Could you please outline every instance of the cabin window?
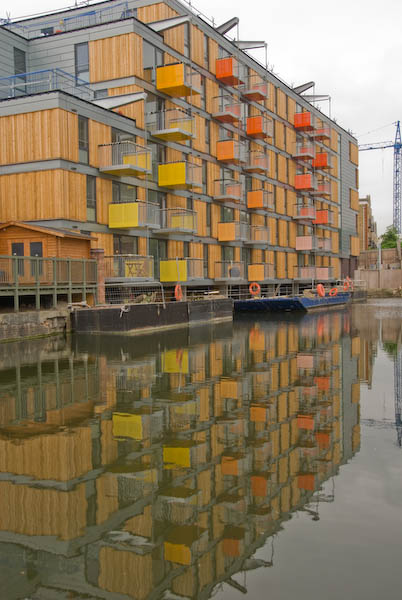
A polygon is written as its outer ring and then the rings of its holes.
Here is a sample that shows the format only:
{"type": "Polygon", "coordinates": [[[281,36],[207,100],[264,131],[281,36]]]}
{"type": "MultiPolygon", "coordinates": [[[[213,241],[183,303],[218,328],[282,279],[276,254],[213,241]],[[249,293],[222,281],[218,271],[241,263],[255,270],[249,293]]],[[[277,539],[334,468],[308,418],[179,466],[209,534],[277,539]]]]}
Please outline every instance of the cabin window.
{"type": "MultiPolygon", "coordinates": [[[[42,242],[30,242],[30,257],[43,258],[43,246],[42,242]]],[[[43,274],[43,262],[39,260],[37,261],[31,261],[31,277],[39,276],[43,274]]]]}
{"type": "Polygon", "coordinates": [[[87,191],[86,195],[87,213],[87,221],[92,222],[96,222],[96,177],[87,175],[87,191]]]}

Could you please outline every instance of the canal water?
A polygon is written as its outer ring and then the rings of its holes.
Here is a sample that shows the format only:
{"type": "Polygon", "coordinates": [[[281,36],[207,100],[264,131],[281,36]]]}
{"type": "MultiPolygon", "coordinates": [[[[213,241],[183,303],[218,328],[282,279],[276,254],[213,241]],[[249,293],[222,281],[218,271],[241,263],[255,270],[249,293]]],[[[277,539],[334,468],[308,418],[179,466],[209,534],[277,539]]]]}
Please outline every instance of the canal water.
{"type": "Polygon", "coordinates": [[[345,595],[356,600],[398,597],[401,577],[402,525],[402,301],[380,300],[342,310],[314,315],[239,319],[233,323],[180,330],[142,337],[86,336],[40,340],[0,346],[0,599],[36,600],[81,599],[140,600],[218,599],[337,600],[345,595]]]}

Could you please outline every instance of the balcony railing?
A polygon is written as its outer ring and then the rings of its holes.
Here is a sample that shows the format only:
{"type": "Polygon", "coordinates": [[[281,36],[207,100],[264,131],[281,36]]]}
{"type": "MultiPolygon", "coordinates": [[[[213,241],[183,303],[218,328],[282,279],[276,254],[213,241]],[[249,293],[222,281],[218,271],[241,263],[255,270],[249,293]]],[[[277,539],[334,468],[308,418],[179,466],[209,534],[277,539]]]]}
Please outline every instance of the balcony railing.
{"type": "Polygon", "coordinates": [[[165,283],[185,282],[202,279],[204,278],[204,264],[203,259],[193,258],[177,258],[173,259],[161,260],[159,264],[160,277],[160,281],[165,283]]]}
{"type": "Polygon", "coordinates": [[[214,199],[218,201],[239,202],[243,201],[243,186],[241,182],[233,179],[220,179],[214,181],[214,199]]]}
{"type": "Polygon", "coordinates": [[[333,279],[333,267],[325,267],[305,266],[303,267],[299,266],[295,266],[294,279],[308,281],[312,280],[319,281],[327,281],[333,279]]]}
{"type": "Polygon", "coordinates": [[[4,23],[5,27],[25,38],[30,39],[38,37],[44,37],[84,28],[95,25],[116,21],[133,16],[135,16],[134,10],[128,7],[128,2],[122,2],[109,7],[98,9],[92,6],[89,10],[68,16],[57,15],[48,17],[45,21],[30,23],[18,22],[8,22],[4,23]]]}
{"type": "Polygon", "coordinates": [[[244,85],[241,86],[240,89],[243,96],[249,100],[256,101],[265,100],[268,96],[268,83],[262,79],[262,77],[256,74],[252,75],[246,76],[244,85]]]}
{"type": "Polygon", "coordinates": [[[296,250],[303,251],[331,251],[331,238],[322,238],[312,235],[309,236],[296,236],[296,250]]]}
{"type": "Polygon", "coordinates": [[[312,193],[317,190],[317,181],[314,175],[310,173],[304,174],[295,174],[295,182],[294,186],[296,190],[300,190],[309,191],[312,193]]]}
{"type": "Polygon", "coordinates": [[[154,260],[153,256],[127,255],[115,255],[113,256],[105,256],[105,275],[106,281],[110,283],[113,282],[130,280],[143,281],[152,281],[154,278],[154,260]]]}
{"type": "Polygon", "coordinates": [[[247,161],[243,168],[245,172],[246,171],[250,173],[257,173],[262,174],[266,173],[269,169],[269,156],[263,152],[257,151],[249,151],[248,154],[247,161]]]}
{"type": "Polygon", "coordinates": [[[218,222],[218,241],[222,242],[229,241],[246,241],[249,237],[249,226],[247,223],[243,223],[235,221],[230,222],[218,222]]]}
{"type": "Polygon", "coordinates": [[[203,184],[202,177],[202,166],[191,162],[192,161],[180,161],[176,162],[168,163],[158,165],[158,185],[162,187],[177,189],[202,189],[203,184]]]}
{"type": "Polygon", "coordinates": [[[243,121],[244,109],[244,104],[238,100],[237,100],[228,94],[214,97],[212,100],[212,116],[219,121],[226,123],[234,123],[243,121]]]}
{"type": "Polygon", "coordinates": [[[325,238],[317,237],[316,240],[316,250],[324,252],[331,252],[332,248],[332,242],[331,238],[325,238]]]}
{"type": "Polygon", "coordinates": [[[244,241],[248,245],[254,245],[259,246],[257,245],[266,246],[269,242],[269,231],[268,227],[263,226],[249,225],[248,228],[248,238],[244,241]]]}
{"type": "Polygon", "coordinates": [[[222,162],[226,163],[235,164],[245,164],[247,161],[247,148],[244,142],[237,140],[230,139],[226,140],[221,140],[217,142],[217,159],[222,162]]]}
{"type": "Polygon", "coordinates": [[[314,203],[310,200],[306,202],[300,201],[295,206],[295,213],[293,217],[294,219],[307,220],[312,220],[316,219],[316,209],[314,203]]]}
{"type": "Polygon", "coordinates": [[[156,89],[173,97],[179,97],[200,94],[201,92],[201,75],[198,73],[189,65],[182,63],[177,63],[159,67],[158,66],[156,73],[156,89]]]}
{"type": "Polygon", "coordinates": [[[318,153],[317,153],[312,163],[313,168],[318,169],[324,170],[328,170],[332,168],[332,158],[330,154],[326,152],[320,152],[318,153]]]}
{"type": "Polygon", "coordinates": [[[323,125],[319,125],[317,128],[310,132],[310,134],[315,140],[319,141],[323,141],[330,140],[331,138],[331,130],[329,126],[323,125]]]}
{"type": "Polygon", "coordinates": [[[307,111],[294,114],[294,127],[299,131],[310,131],[314,130],[314,117],[311,112],[307,111]]]}
{"type": "Polygon", "coordinates": [[[128,141],[117,142],[98,146],[99,170],[112,175],[123,176],[136,176],[148,174],[152,173],[152,156],[150,148],[141,146],[132,141],[128,141]]]}
{"type": "Polygon", "coordinates": [[[195,233],[197,230],[197,217],[196,212],[182,208],[169,208],[161,210],[161,217],[159,233],[179,232],[186,233],[195,233]]]}
{"type": "Polygon", "coordinates": [[[196,125],[194,116],[190,116],[187,112],[181,109],[171,109],[147,114],[147,128],[154,137],[169,141],[182,141],[194,138],[196,137],[196,125]]]}
{"type": "Polygon", "coordinates": [[[326,225],[332,225],[332,227],[335,223],[335,215],[333,211],[326,209],[316,210],[316,215],[315,217],[314,224],[321,225],[319,224],[326,225]]]}
{"type": "Polygon", "coordinates": [[[300,161],[309,161],[314,159],[315,155],[315,144],[308,142],[297,142],[295,145],[295,149],[293,153],[293,158],[294,158],[300,161]]]}
{"type": "Polygon", "coordinates": [[[94,97],[94,92],[85,81],[75,77],[60,69],[56,68],[24,73],[7,77],[0,78],[0,100],[28,95],[33,95],[56,90],[60,90],[85,100],[92,101],[94,97]]]}
{"type": "Polygon", "coordinates": [[[311,189],[311,194],[316,196],[329,197],[331,196],[331,182],[328,180],[318,180],[314,189],[311,189]]]}
{"type": "Polygon", "coordinates": [[[124,229],[139,228],[159,228],[160,224],[160,209],[158,205],[150,203],[140,202],[128,202],[124,203],[113,203],[109,204],[109,221],[108,223],[110,228],[124,229]]]}
{"type": "Polygon", "coordinates": [[[270,210],[274,210],[275,206],[274,196],[272,192],[267,190],[255,190],[247,192],[247,207],[250,209],[270,210]]]}
{"type": "Polygon", "coordinates": [[[240,84],[244,83],[245,77],[243,72],[244,68],[235,57],[231,57],[216,59],[216,78],[223,83],[230,86],[236,86],[240,84]]]}
{"type": "Polygon", "coordinates": [[[273,138],[273,122],[272,118],[266,115],[258,115],[256,116],[252,116],[247,118],[246,123],[246,132],[248,136],[253,138],[260,139],[273,138]]]}
{"type": "Polygon", "coordinates": [[[275,266],[272,264],[262,263],[254,264],[248,265],[248,280],[250,281],[263,282],[275,279],[275,266]]]}
{"type": "Polygon", "coordinates": [[[218,262],[215,262],[215,280],[226,281],[236,281],[244,279],[244,263],[235,261],[222,261],[218,262]]]}

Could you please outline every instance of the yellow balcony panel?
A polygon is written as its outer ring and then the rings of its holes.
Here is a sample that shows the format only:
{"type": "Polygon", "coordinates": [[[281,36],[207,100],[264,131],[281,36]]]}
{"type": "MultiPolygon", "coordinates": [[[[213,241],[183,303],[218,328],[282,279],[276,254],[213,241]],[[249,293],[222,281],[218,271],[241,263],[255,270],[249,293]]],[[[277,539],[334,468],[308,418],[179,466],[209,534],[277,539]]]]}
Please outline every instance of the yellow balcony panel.
{"type": "Polygon", "coordinates": [[[137,440],[143,440],[145,420],[149,420],[149,415],[120,413],[114,413],[112,417],[113,431],[113,435],[116,437],[125,437],[137,440]]]}
{"type": "Polygon", "coordinates": [[[275,268],[273,264],[259,263],[261,264],[252,264],[248,266],[248,280],[250,281],[263,282],[269,280],[275,279],[275,268]]]}
{"type": "Polygon", "coordinates": [[[189,357],[187,349],[177,349],[165,351],[162,355],[162,372],[172,374],[189,373],[189,357]]]}
{"type": "Polygon", "coordinates": [[[203,260],[194,258],[176,258],[174,259],[160,260],[160,281],[164,283],[183,282],[200,279],[203,279],[203,260]]]}
{"type": "Polygon", "coordinates": [[[158,67],[156,74],[156,89],[162,92],[173,97],[180,97],[199,94],[201,93],[201,76],[193,69],[190,66],[183,63],[174,64],[158,67]]]}
{"type": "Polygon", "coordinates": [[[130,141],[123,141],[110,144],[106,144],[98,146],[99,162],[99,171],[118,176],[141,176],[152,172],[152,159],[151,148],[140,146],[134,142],[130,141]]]}
{"type": "Polygon", "coordinates": [[[202,169],[201,165],[197,165],[188,161],[181,161],[177,162],[167,163],[158,166],[158,186],[173,189],[202,189],[202,169]]]}
{"type": "Polygon", "coordinates": [[[153,136],[166,141],[185,141],[196,137],[196,129],[195,118],[189,115],[186,111],[179,109],[169,109],[169,110],[153,113],[147,116],[147,128],[153,136]]]}
{"type": "Polygon", "coordinates": [[[159,207],[151,203],[135,202],[127,202],[125,203],[113,203],[109,204],[109,217],[108,224],[110,228],[126,229],[142,227],[159,227],[160,213],[159,207]]]}

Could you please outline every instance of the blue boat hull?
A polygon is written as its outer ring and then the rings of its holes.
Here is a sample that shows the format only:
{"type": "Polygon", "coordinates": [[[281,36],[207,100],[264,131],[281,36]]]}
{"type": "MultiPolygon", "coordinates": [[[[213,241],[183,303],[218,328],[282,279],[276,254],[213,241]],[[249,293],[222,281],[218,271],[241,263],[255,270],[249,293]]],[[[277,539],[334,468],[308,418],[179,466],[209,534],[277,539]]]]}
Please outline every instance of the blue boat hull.
{"type": "Polygon", "coordinates": [[[261,298],[252,298],[245,300],[234,300],[234,308],[235,312],[283,312],[298,311],[307,312],[313,310],[326,309],[345,305],[351,300],[351,294],[348,292],[339,292],[337,296],[331,297],[330,296],[320,297],[319,296],[311,298],[305,296],[283,297],[261,298]]]}

